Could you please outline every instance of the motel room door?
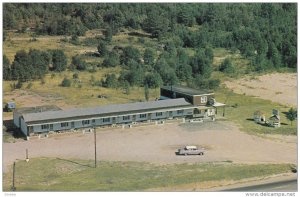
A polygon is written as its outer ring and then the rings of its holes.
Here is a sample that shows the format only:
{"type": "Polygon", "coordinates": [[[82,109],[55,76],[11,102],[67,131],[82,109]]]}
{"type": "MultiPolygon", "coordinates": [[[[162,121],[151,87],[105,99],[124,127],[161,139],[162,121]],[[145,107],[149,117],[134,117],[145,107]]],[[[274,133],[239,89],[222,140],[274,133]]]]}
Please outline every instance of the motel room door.
{"type": "Polygon", "coordinates": [[[75,126],[74,122],[71,122],[71,128],[75,128],[75,126]]]}

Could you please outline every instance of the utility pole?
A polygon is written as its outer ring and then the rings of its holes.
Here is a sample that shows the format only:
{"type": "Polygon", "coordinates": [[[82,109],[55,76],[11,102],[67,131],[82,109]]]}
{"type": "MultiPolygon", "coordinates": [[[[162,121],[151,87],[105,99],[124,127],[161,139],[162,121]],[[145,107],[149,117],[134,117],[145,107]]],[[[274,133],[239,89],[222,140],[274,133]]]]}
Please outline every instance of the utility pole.
{"type": "Polygon", "coordinates": [[[13,164],[13,173],[12,186],[11,190],[14,191],[16,191],[15,182],[15,161],[13,164]]]}
{"type": "Polygon", "coordinates": [[[29,160],[28,153],[28,149],[26,149],[26,162],[30,161],[29,160]]]}
{"type": "Polygon", "coordinates": [[[97,168],[97,162],[96,149],[96,127],[94,127],[94,143],[95,153],[94,158],[95,156],[95,168],[97,168]]]}

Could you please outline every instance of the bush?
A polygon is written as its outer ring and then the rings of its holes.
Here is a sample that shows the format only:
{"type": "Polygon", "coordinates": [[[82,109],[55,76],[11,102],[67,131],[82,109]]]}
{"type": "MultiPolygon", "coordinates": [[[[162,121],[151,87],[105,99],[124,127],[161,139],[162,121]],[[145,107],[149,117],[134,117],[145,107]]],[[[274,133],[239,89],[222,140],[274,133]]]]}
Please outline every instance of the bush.
{"type": "Polygon", "coordinates": [[[86,62],[84,60],[83,61],[79,55],[75,55],[77,56],[73,56],[72,59],[72,64],[74,67],[75,68],[78,70],[86,70],[86,62]]]}
{"type": "Polygon", "coordinates": [[[25,88],[30,89],[31,89],[33,85],[31,82],[27,85],[27,87],[25,88]]]}
{"type": "Polygon", "coordinates": [[[41,78],[41,82],[40,80],[41,85],[44,85],[46,83],[44,78],[41,78]]]}
{"type": "Polygon", "coordinates": [[[209,80],[208,85],[210,89],[214,89],[218,88],[220,84],[220,80],[218,79],[214,79],[216,80],[213,79],[211,80],[209,80]]]}
{"type": "Polygon", "coordinates": [[[73,75],[73,79],[78,79],[79,77],[78,73],[74,73],[73,75]]]}
{"type": "Polygon", "coordinates": [[[69,79],[65,77],[61,83],[61,86],[64,87],[70,87],[71,85],[71,80],[69,80],[69,79]]]}
{"type": "Polygon", "coordinates": [[[119,63],[120,65],[120,61],[119,56],[116,52],[113,51],[109,53],[108,56],[106,56],[102,64],[102,66],[107,67],[114,67],[118,65],[119,63]]]}
{"type": "Polygon", "coordinates": [[[16,89],[21,89],[23,85],[23,82],[20,80],[18,80],[17,84],[15,86],[16,89]]]}
{"type": "Polygon", "coordinates": [[[235,73],[235,69],[234,66],[229,58],[226,58],[220,66],[219,70],[222,72],[229,74],[233,74],[235,73]]]}

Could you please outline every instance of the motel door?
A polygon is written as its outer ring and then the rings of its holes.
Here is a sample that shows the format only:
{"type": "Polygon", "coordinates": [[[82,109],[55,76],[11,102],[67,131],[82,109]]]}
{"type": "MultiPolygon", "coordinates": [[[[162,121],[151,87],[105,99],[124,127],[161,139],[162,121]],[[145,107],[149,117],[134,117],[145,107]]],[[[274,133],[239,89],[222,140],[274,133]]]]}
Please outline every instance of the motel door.
{"type": "Polygon", "coordinates": [[[71,122],[71,128],[75,128],[74,122],[71,122]]]}

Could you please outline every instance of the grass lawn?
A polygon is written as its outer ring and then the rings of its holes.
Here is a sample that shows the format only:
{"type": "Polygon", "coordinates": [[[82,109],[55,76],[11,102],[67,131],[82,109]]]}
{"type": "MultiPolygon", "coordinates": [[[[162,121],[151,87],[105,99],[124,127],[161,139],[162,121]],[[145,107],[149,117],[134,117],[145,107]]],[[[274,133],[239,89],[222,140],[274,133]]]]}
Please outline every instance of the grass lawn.
{"type": "MultiPolygon", "coordinates": [[[[192,183],[203,183],[207,181],[229,180],[239,180],[247,178],[260,177],[283,173],[290,172],[292,165],[288,164],[254,164],[248,165],[244,164],[220,163],[188,164],[180,164],[156,165],[147,163],[131,162],[99,162],[96,169],[92,167],[94,161],[78,160],[67,160],[55,158],[34,158],[27,163],[24,161],[17,161],[16,166],[15,185],[18,191],[140,191],[152,188],[167,187],[192,183]]],[[[3,176],[3,191],[9,191],[11,186],[12,170],[3,176]]]]}
{"type": "MultiPolygon", "coordinates": [[[[227,119],[236,123],[240,126],[240,129],[247,132],[251,134],[276,134],[293,135],[297,135],[297,124],[295,120],[292,126],[290,122],[286,117],[284,113],[288,111],[290,107],[276,103],[251,96],[248,96],[234,93],[226,88],[220,88],[216,91],[215,96],[216,100],[224,103],[227,99],[225,111],[225,116],[227,119]],[[253,120],[253,113],[258,110],[264,112],[267,118],[272,117],[272,109],[278,109],[280,112],[281,123],[281,127],[277,128],[269,127],[257,124],[253,120]]],[[[218,116],[222,116],[223,112],[223,109],[219,109],[218,116]]]]}

